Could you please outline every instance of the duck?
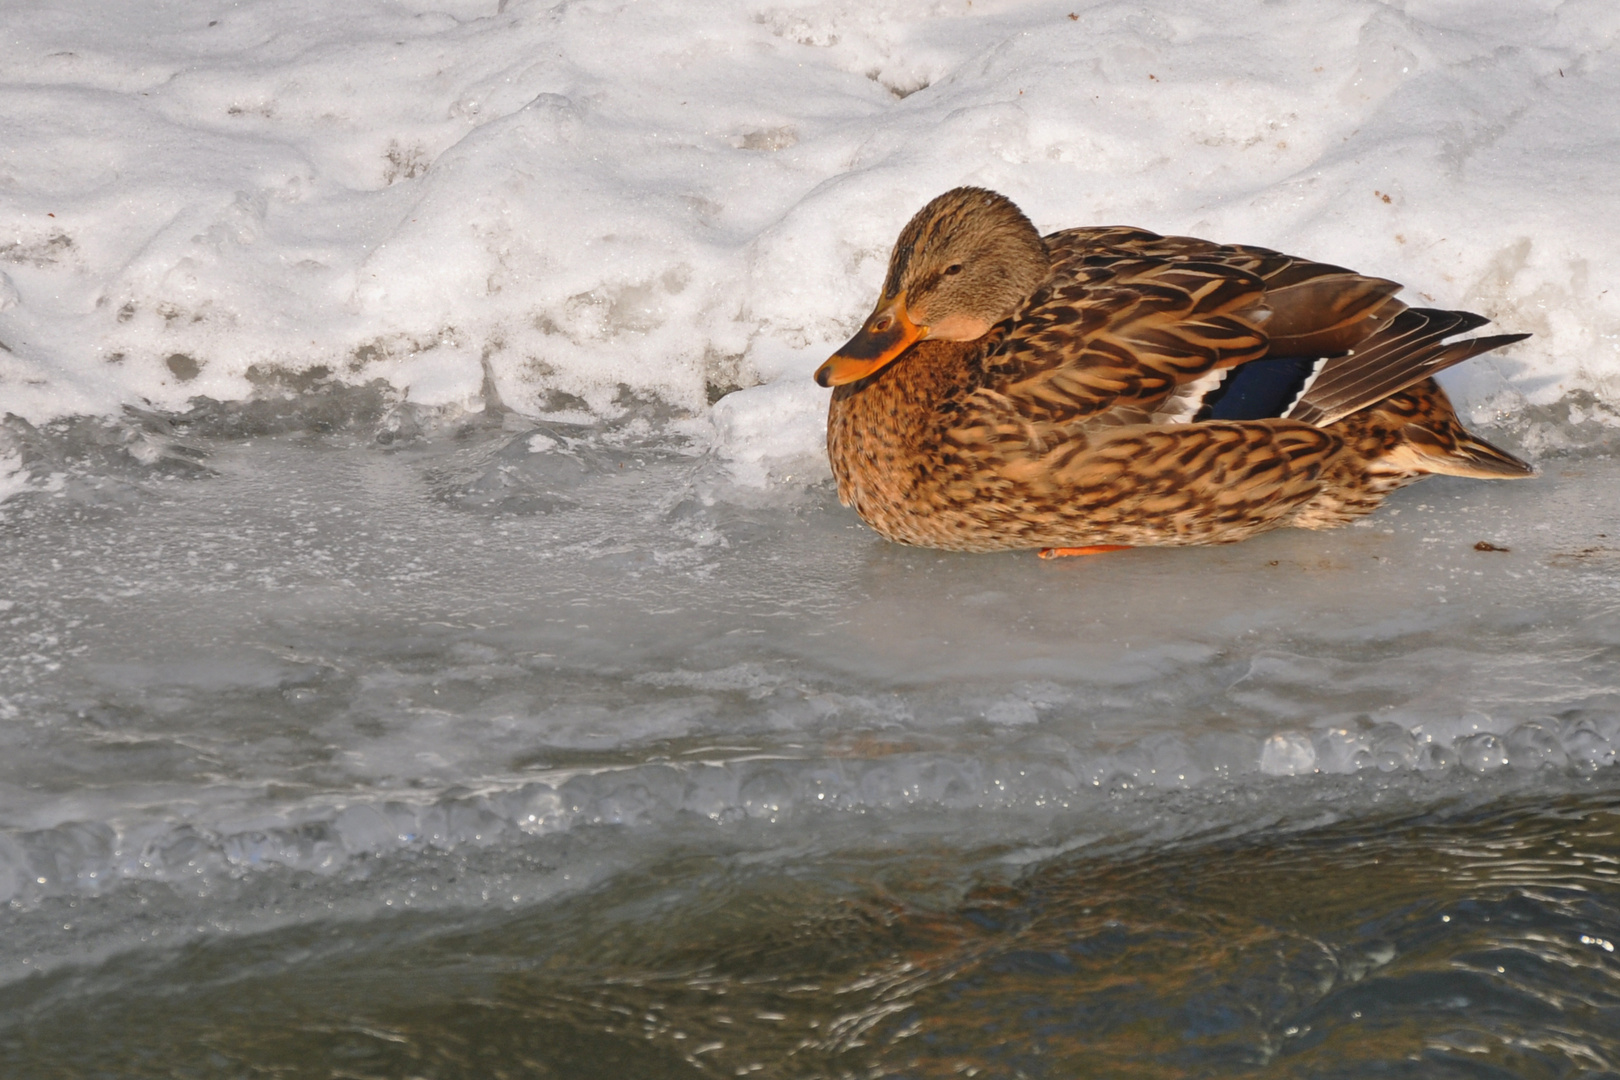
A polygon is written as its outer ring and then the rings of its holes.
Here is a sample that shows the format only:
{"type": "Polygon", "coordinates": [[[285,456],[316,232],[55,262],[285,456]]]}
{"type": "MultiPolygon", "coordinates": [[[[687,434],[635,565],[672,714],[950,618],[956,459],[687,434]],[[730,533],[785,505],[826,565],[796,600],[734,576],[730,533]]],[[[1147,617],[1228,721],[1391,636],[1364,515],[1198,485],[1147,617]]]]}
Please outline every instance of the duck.
{"type": "Polygon", "coordinates": [[[1077,227],[1042,235],[1010,198],[982,187],[957,187],[928,202],[902,230],[890,256],[881,296],[857,333],[815,371],[816,383],[831,388],[826,445],[840,500],[881,536],[896,543],[965,552],[1033,550],[1049,558],[1141,547],[1228,544],[1280,527],[1323,529],[1342,526],[1375,510],[1391,492],[1432,474],[1504,480],[1532,476],[1531,465],[1466,431],[1434,374],[1528,335],[1461,336],[1490,321],[1469,312],[1410,307],[1396,297],[1400,283],[1256,246],[1226,244],[1123,226],[1077,227]]]}

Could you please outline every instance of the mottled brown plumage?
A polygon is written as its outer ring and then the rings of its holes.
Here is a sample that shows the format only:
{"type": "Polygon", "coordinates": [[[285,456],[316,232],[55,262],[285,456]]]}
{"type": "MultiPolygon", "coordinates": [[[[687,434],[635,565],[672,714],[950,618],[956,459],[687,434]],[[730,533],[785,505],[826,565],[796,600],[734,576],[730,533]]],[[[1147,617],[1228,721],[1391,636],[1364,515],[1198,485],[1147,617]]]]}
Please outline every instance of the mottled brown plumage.
{"type": "Polygon", "coordinates": [[[895,247],[880,303],[859,334],[816,373],[819,383],[835,386],[829,413],[828,449],[842,500],[888,540],[956,550],[1227,543],[1276,527],[1332,528],[1374,510],[1389,492],[1431,473],[1502,478],[1530,475],[1528,465],[1467,433],[1431,374],[1526,334],[1444,341],[1486,321],[1468,313],[1409,308],[1394,297],[1398,284],[1270,251],[1117,227],[1071,229],[1042,237],[1008,199],[983,189],[959,188],[932,201],[908,224],[895,247]]]}

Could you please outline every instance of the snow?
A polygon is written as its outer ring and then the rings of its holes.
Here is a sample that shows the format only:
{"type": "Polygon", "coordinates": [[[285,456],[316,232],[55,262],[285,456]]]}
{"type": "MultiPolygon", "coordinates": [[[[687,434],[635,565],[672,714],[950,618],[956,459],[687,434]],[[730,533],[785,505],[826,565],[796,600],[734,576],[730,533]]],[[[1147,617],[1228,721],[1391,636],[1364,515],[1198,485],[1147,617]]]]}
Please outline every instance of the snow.
{"type": "MultiPolygon", "coordinates": [[[[1584,389],[1610,410],[1620,392],[1620,293],[1613,292],[1620,238],[1610,166],[1620,131],[1615,43],[1620,15],[1607,0],[1555,4],[1242,2],[1201,9],[1174,2],[805,4],[300,2],[55,4],[20,0],[0,14],[4,109],[0,109],[0,391],[9,410],[32,421],[141,404],[176,410],[197,395],[232,401],[263,391],[279,371],[327,370],[355,384],[382,378],[420,405],[481,409],[487,382],[506,407],[537,416],[580,398],[595,415],[614,415],[626,387],[701,413],[710,397],[741,386],[800,382],[868,309],[897,229],[932,194],[964,182],[1005,190],[1044,228],[1116,222],[1278,247],[1404,281],[1419,302],[1475,309],[1533,341],[1456,373],[1451,383],[1478,415],[1507,415],[1584,389]]],[[[814,394],[782,390],[743,396],[722,416],[721,449],[753,461],[758,430],[776,429],[782,455],[814,451],[814,394]]]]}

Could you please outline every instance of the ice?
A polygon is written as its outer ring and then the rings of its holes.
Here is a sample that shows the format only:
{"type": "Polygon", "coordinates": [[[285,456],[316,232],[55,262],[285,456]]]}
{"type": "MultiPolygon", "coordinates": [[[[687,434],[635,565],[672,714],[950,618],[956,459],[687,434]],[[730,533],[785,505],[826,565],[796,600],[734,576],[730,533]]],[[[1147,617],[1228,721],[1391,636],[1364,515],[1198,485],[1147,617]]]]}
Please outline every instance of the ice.
{"type": "Polygon", "coordinates": [[[5,768],[0,777],[0,885],[22,907],[147,882],[218,889],[252,874],[292,872],[335,882],[367,880],[388,860],[497,851],[607,827],[655,836],[763,823],[790,837],[818,834],[829,816],[944,814],[991,835],[1021,836],[1046,814],[1099,814],[1116,798],[1352,777],[1375,793],[1388,778],[1447,791],[1465,775],[1568,783],[1607,774],[1620,739],[1611,650],[1615,577],[1605,508],[1619,478],[1605,457],[1550,461],[1541,479],[1513,486],[1436,479],[1402,493],[1365,529],[1274,534],[1230,549],[1137,552],[1057,566],[1025,556],[970,557],[896,548],[872,537],[833,499],[830,482],[748,477],[651,411],[609,428],[504,419],[382,443],[393,428],[362,405],[373,436],[241,435],[224,414],[13,430],[24,456],[56,462],[57,490],[26,490],[0,508],[6,539],[5,768]],[[103,448],[139,446],[155,427],[192,467],[175,473],[162,453],[109,472],[103,448]],[[98,486],[128,486],[112,503],[98,486]]]}
{"type": "Polygon", "coordinates": [[[1290,732],[1273,734],[1267,738],[1262,748],[1259,766],[1262,773],[1274,776],[1291,776],[1314,772],[1317,761],[1316,751],[1310,739],[1299,733],[1290,732]]]}
{"type": "Polygon", "coordinates": [[[23,465],[20,455],[11,455],[0,458],[0,503],[24,491],[29,490],[30,475],[23,465]]]}

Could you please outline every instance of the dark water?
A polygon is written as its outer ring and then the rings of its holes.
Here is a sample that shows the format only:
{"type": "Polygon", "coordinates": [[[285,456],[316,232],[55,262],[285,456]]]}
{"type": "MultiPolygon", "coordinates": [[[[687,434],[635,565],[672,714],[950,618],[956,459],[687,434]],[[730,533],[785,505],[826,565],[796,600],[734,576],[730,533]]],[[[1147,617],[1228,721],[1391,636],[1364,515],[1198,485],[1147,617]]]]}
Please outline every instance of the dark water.
{"type": "Polygon", "coordinates": [[[1503,800],[1121,854],[1057,856],[1012,872],[988,853],[962,853],[938,846],[797,858],[719,851],[670,853],[581,896],[509,910],[331,921],[120,956],[101,965],[23,980],[0,993],[0,1046],[9,1076],[542,1077],[1366,1076],[1469,1077],[1613,1075],[1620,1055],[1620,790],[1503,800]]]}

